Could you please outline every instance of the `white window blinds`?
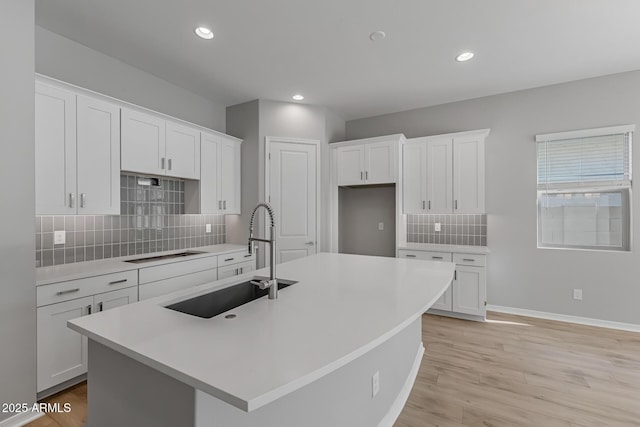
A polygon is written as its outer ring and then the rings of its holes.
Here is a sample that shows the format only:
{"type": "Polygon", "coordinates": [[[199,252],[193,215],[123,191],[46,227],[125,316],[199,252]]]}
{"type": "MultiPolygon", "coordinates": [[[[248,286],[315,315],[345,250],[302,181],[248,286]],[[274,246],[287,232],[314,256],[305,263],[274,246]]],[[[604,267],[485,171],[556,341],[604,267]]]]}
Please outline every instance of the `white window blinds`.
{"type": "Polygon", "coordinates": [[[553,140],[547,139],[537,140],[538,190],[547,190],[582,187],[618,186],[629,187],[631,183],[631,131],[622,133],[553,140]]]}

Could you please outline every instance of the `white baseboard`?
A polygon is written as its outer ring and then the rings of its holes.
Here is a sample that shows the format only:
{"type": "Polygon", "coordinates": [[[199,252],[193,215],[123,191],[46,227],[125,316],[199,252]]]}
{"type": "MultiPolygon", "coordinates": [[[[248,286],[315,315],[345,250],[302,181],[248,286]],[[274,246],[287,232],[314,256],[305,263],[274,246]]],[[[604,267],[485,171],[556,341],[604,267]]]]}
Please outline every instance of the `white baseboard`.
{"type": "Polygon", "coordinates": [[[417,376],[425,350],[424,346],[421,342],[413,365],[405,382],[405,383],[384,418],[379,422],[378,427],[392,427],[395,422],[400,415],[407,401],[417,377],[417,376]]]}
{"type": "Polygon", "coordinates": [[[45,414],[42,412],[22,412],[24,413],[19,413],[7,419],[0,422],[0,427],[20,427],[43,416],[45,414]]]}
{"type": "Polygon", "coordinates": [[[525,316],[544,319],[600,327],[635,332],[640,332],[640,325],[589,318],[538,311],[502,306],[488,305],[486,310],[504,313],[525,316]]]}

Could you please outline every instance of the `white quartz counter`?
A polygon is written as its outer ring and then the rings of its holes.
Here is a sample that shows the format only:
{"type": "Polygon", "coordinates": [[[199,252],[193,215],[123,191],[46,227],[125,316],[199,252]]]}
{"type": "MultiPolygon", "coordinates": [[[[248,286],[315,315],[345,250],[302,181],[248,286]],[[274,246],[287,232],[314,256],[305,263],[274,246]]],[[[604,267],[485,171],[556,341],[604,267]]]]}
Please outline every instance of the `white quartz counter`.
{"type": "MultiPolygon", "coordinates": [[[[171,303],[247,280],[252,275],[243,275],[69,321],[71,328],[106,346],[178,380],[246,411],[252,411],[319,379],[363,355],[401,331],[422,315],[444,292],[453,279],[454,263],[323,253],[277,265],[277,277],[300,281],[280,291],[278,300],[259,299],[230,311],[238,316],[234,319],[225,319],[224,315],[203,319],[163,308],[171,303]]],[[[267,275],[268,268],[253,273],[267,275]]]]}
{"type": "Polygon", "coordinates": [[[407,243],[396,247],[400,250],[416,250],[427,251],[450,252],[474,254],[486,254],[490,253],[489,247],[485,246],[457,245],[434,244],[418,243],[407,243]]]}
{"type": "Polygon", "coordinates": [[[247,245],[227,244],[209,246],[152,253],[92,261],[74,263],[70,264],[36,268],[36,284],[37,286],[92,276],[115,273],[166,264],[172,262],[176,262],[247,250],[247,245]],[[168,259],[143,263],[128,263],[127,260],[149,257],[167,255],[186,251],[195,251],[204,253],[181,258],[168,259]]]}

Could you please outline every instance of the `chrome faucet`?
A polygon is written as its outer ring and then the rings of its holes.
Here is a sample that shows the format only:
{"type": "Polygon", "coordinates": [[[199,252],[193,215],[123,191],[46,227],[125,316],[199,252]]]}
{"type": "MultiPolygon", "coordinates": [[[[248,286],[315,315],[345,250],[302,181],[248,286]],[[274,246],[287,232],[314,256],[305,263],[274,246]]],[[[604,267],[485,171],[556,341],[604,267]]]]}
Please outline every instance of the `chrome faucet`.
{"type": "Polygon", "coordinates": [[[252,242],[257,241],[269,244],[270,248],[270,271],[269,280],[255,281],[250,282],[262,289],[269,289],[268,299],[277,299],[278,295],[278,286],[276,276],[275,260],[276,256],[276,239],[275,216],[272,207],[267,203],[259,203],[254,209],[251,216],[249,230],[248,249],[248,253],[252,255],[253,247],[252,242]],[[253,225],[256,212],[260,207],[265,208],[269,214],[271,226],[270,229],[270,239],[256,238],[253,237],[253,225]]]}

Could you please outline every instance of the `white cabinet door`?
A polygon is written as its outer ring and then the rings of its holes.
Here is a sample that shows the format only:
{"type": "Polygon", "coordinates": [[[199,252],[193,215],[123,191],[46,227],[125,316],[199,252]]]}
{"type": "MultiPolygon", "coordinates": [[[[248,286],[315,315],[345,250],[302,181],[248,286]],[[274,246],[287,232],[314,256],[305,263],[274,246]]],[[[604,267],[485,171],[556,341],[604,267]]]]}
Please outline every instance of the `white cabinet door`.
{"type": "Polygon", "coordinates": [[[486,312],[486,308],[485,304],[486,298],[486,285],[485,268],[472,266],[457,265],[456,270],[456,277],[453,283],[453,312],[464,313],[474,315],[484,316],[486,312]]]}
{"type": "Polygon", "coordinates": [[[461,137],[459,138],[454,138],[453,144],[454,174],[454,213],[465,214],[471,214],[484,213],[485,209],[484,198],[485,200],[484,138],[478,137],[461,137]]]}
{"type": "Polygon", "coordinates": [[[157,117],[128,109],[122,109],[121,118],[121,169],[127,171],[145,173],[157,175],[164,175],[166,171],[165,139],[166,141],[165,127],[166,121],[157,117]]]}
{"type": "Polygon", "coordinates": [[[87,342],[85,337],[67,327],[67,321],[79,317],[89,314],[93,306],[93,296],[37,308],[37,391],[39,392],[85,373],[87,368],[87,342]]]}
{"type": "Polygon", "coordinates": [[[130,304],[138,301],[138,287],[132,287],[124,289],[109,292],[97,295],[94,297],[95,311],[99,312],[108,310],[112,308],[118,307],[130,304]]]}
{"type": "Polygon", "coordinates": [[[222,202],[219,193],[219,173],[218,168],[221,142],[219,138],[211,134],[201,133],[201,167],[200,190],[200,213],[205,214],[218,214],[222,209],[222,202]]]}
{"type": "Polygon", "coordinates": [[[443,311],[453,311],[452,296],[452,286],[449,286],[442,296],[432,305],[431,309],[437,309],[443,311]]]}
{"type": "Polygon", "coordinates": [[[365,184],[396,183],[396,145],[392,142],[380,142],[380,143],[365,144],[365,184]]]}
{"type": "Polygon", "coordinates": [[[35,89],[35,176],[36,198],[36,215],[76,214],[76,94],[37,83],[35,89]]]}
{"type": "Polygon", "coordinates": [[[336,177],[338,186],[353,185],[359,185],[364,184],[365,160],[365,145],[352,146],[340,147],[336,149],[336,165],[337,163],[336,177]]]}
{"type": "Polygon", "coordinates": [[[403,147],[403,214],[422,214],[427,213],[426,208],[426,188],[427,184],[426,175],[427,153],[426,143],[405,143],[403,147]]]}
{"type": "Polygon", "coordinates": [[[103,215],[107,214],[120,215],[120,108],[112,104],[78,94],[77,103],[77,167],[78,209],[79,214],[103,215]]]}
{"type": "Polygon", "coordinates": [[[188,179],[200,179],[200,132],[192,128],[168,121],[166,125],[166,175],[176,177],[188,179]]]}
{"type": "Polygon", "coordinates": [[[222,204],[222,213],[227,214],[240,214],[240,144],[232,141],[222,140],[220,146],[219,161],[218,165],[219,175],[219,193],[222,204]]]}
{"type": "Polygon", "coordinates": [[[452,204],[453,186],[453,174],[452,170],[453,166],[452,143],[451,139],[444,139],[431,141],[427,142],[427,160],[426,164],[427,176],[427,211],[431,214],[447,214],[452,213],[453,203],[452,204]]]}

